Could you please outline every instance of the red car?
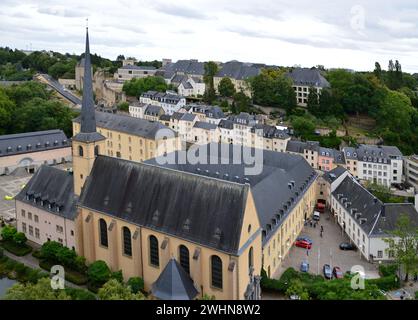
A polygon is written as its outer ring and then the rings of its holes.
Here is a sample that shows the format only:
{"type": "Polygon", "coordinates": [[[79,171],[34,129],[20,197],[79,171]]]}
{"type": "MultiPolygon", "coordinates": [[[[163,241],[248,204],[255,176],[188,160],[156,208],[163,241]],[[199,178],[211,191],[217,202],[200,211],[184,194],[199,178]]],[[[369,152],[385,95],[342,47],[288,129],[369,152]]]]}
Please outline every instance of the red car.
{"type": "Polygon", "coordinates": [[[295,245],[297,247],[299,247],[307,249],[311,249],[312,245],[313,244],[308,241],[304,240],[296,240],[295,245]]]}
{"type": "Polygon", "coordinates": [[[343,273],[340,268],[336,266],[336,267],[333,268],[333,274],[336,279],[340,279],[343,278],[343,273]]]}

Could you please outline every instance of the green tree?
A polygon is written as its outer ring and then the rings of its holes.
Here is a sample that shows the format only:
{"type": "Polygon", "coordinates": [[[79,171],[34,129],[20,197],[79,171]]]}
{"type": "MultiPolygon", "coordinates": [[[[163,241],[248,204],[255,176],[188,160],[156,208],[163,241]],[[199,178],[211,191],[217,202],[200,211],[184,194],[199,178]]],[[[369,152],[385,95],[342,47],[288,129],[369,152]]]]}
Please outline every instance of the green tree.
{"type": "Polygon", "coordinates": [[[401,214],[398,219],[396,225],[396,229],[392,231],[388,231],[390,237],[383,239],[388,245],[387,252],[393,255],[396,262],[400,268],[402,268],[405,274],[405,281],[408,281],[409,274],[413,274],[418,272],[418,228],[411,223],[409,215],[401,214]]]}
{"type": "Polygon", "coordinates": [[[309,92],[307,101],[307,105],[308,111],[312,114],[317,117],[319,117],[323,115],[322,111],[320,108],[319,97],[317,92],[315,88],[311,87],[310,89],[309,87],[309,92]]]}
{"type": "Polygon", "coordinates": [[[219,94],[223,97],[232,97],[235,93],[236,92],[235,87],[230,78],[226,77],[224,79],[223,77],[219,83],[218,88],[219,94]]]}
{"type": "Polygon", "coordinates": [[[120,271],[112,272],[111,275],[111,279],[114,279],[122,283],[123,283],[123,274],[122,270],[118,270],[120,271]]]}
{"type": "Polygon", "coordinates": [[[127,102],[120,102],[117,106],[118,110],[126,112],[129,112],[129,103],[127,102]]]}
{"type": "Polygon", "coordinates": [[[286,295],[290,297],[290,296],[295,295],[299,297],[301,301],[302,300],[309,300],[309,293],[303,285],[301,281],[298,279],[293,279],[295,280],[291,280],[289,287],[286,291],[286,295]]]}
{"type": "Polygon", "coordinates": [[[296,95],[291,80],[285,76],[285,74],[280,70],[263,69],[260,75],[254,77],[249,81],[252,89],[254,103],[262,106],[282,108],[286,110],[287,114],[291,114],[296,106],[296,95]]]}
{"type": "Polygon", "coordinates": [[[250,108],[250,98],[247,96],[242,92],[239,92],[235,93],[233,98],[233,102],[235,109],[235,113],[246,112],[248,112],[250,108]]]}
{"type": "Polygon", "coordinates": [[[48,278],[40,278],[36,284],[29,283],[25,284],[18,283],[14,285],[10,288],[6,294],[5,299],[8,300],[71,300],[71,297],[63,290],[54,290],[51,288],[50,279],[48,278]]]}
{"type": "Polygon", "coordinates": [[[145,298],[141,292],[135,293],[132,292],[130,287],[123,284],[115,279],[111,279],[103,285],[104,286],[98,290],[98,296],[100,300],[144,300],[145,298]]]}
{"type": "Polygon", "coordinates": [[[15,227],[7,225],[1,231],[1,235],[3,240],[6,241],[13,241],[14,237],[17,233],[17,231],[15,227]]]}
{"type": "Polygon", "coordinates": [[[375,68],[373,72],[376,78],[380,80],[382,80],[382,71],[381,66],[379,62],[375,62],[375,68]]]}
{"type": "Polygon", "coordinates": [[[13,235],[13,241],[17,244],[21,246],[24,246],[26,243],[27,239],[26,235],[22,232],[18,232],[13,235]]]}
{"type": "Polygon", "coordinates": [[[293,117],[291,120],[291,124],[295,132],[296,136],[298,136],[304,139],[308,139],[313,134],[315,129],[315,125],[313,121],[308,118],[304,117],[293,117]]]}
{"type": "Polygon", "coordinates": [[[149,76],[151,77],[139,78],[134,78],[129,81],[125,82],[122,89],[127,95],[139,98],[141,94],[147,91],[152,90],[161,92],[165,92],[168,88],[168,87],[163,77],[157,76],[149,76]]]}
{"type": "Polygon", "coordinates": [[[144,282],[142,278],[138,277],[132,277],[128,280],[127,284],[131,289],[131,291],[135,294],[144,290],[144,282]]]}
{"type": "Polygon", "coordinates": [[[87,273],[89,280],[92,284],[99,287],[101,286],[109,280],[111,276],[111,272],[105,261],[99,260],[94,262],[88,267],[87,273]]]}
{"type": "Polygon", "coordinates": [[[214,83],[214,76],[217,74],[218,70],[218,66],[215,62],[211,61],[204,63],[204,78],[205,86],[204,101],[210,104],[216,99],[216,95],[214,83]]]}

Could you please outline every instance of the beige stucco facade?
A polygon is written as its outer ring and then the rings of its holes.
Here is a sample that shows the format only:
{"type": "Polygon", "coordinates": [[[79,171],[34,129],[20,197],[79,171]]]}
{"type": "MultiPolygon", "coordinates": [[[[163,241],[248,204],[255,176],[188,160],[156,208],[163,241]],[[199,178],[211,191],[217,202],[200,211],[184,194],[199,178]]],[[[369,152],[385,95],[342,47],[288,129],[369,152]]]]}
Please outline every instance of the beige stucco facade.
{"type": "MultiPolygon", "coordinates": [[[[157,140],[155,139],[150,139],[136,135],[124,132],[120,132],[115,130],[111,130],[98,126],[97,131],[105,137],[106,139],[99,153],[105,155],[122,158],[122,159],[140,162],[168,153],[178,150],[180,146],[178,137],[157,140]]],[[[77,122],[73,122],[73,130],[75,136],[80,130],[80,124],[77,122]]],[[[74,144],[72,149],[76,150],[74,144]]]]}
{"type": "Polygon", "coordinates": [[[52,165],[71,161],[71,146],[66,147],[35,152],[31,152],[19,154],[8,156],[4,156],[0,157],[0,174],[8,174],[14,170],[19,167],[23,167],[27,169],[36,169],[43,164],[47,164],[52,165]]]}
{"type": "Polygon", "coordinates": [[[16,200],[16,210],[17,230],[24,233],[29,240],[40,245],[41,245],[49,240],[58,242],[69,248],[76,250],[75,231],[75,224],[73,220],[66,219],[62,216],[49,212],[47,210],[16,200]]]}
{"type": "Polygon", "coordinates": [[[204,294],[213,295],[218,299],[244,299],[244,294],[249,282],[249,251],[253,251],[253,260],[254,274],[259,275],[261,268],[261,231],[253,199],[250,192],[247,200],[240,238],[238,255],[232,255],[201,244],[196,243],[154,230],[149,229],[108,215],[84,208],[80,208],[76,221],[77,227],[77,243],[78,253],[85,256],[88,262],[103,260],[114,270],[122,270],[125,279],[134,276],[138,276],[144,279],[146,290],[150,290],[152,285],[156,281],[171,257],[174,257],[179,260],[179,245],[187,246],[189,253],[190,275],[193,280],[200,297],[204,294]],[[211,287],[211,258],[214,254],[222,260],[222,289],[211,287]],[[159,266],[152,265],[150,261],[149,241],[150,235],[158,238],[159,258],[159,266]],[[123,237],[122,230],[123,226],[129,228],[132,236],[132,256],[126,256],[123,252],[123,237]],[[108,239],[108,248],[100,245],[99,219],[104,219],[107,225],[108,239]]]}

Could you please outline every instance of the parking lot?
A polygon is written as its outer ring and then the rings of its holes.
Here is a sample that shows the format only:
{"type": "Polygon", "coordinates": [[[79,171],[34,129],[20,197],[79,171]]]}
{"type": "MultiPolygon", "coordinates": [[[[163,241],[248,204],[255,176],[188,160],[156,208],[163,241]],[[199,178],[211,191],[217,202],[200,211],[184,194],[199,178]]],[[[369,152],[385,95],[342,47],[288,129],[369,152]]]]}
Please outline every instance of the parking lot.
{"type": "Polygon", "coordinates": [[[292,267],[298,271],[302,261],[307,261],[309,264],[309,272],[315,274],[322,274],[323,264],[330,264],[332,269],[335,266],[340,267],[343,272],[349,271],[354,266],[362,266],[365,272],[366,278],[379,278],[377,266],[370,263],[360,256],[359,251],[343,251],[339,249],[339,243],[348,241],[347,236],[341,232],[340,228],[328,212],[321,214],[320,220],[315,228],[308,225],[304,227],[301,236],[307,236],[313,241],[313,245],[308,254],[308,250],[306,249],[293,246],[280,267],[272,277],[277,278],[288,268],[292,267]],[[321,224],[324,228],[323,237],[320,237],[320,228],[321,224]]]}

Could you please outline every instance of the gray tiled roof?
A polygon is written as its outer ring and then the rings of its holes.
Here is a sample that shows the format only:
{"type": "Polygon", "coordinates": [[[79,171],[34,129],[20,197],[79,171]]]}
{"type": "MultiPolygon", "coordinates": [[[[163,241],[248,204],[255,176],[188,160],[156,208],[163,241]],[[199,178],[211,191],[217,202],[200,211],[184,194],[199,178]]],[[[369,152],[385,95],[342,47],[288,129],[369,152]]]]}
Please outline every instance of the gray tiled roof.
{"type": "Polygon", "coordinates": [[[216,75],[216,77],[227,77],[232,78],[238,80],[242,80],[247,79],[251,77],[257,76],[261,72],[261,68],[253,66],[252,64],[248,64],[237,61],[230,61],[222,65],[222,66],[216,75]]]}
{"type": "Polygon", "coordinates": [[[389,146],[384,146],[368,145],[360,144],[356,150],[357,155],[357,159],[361,161],[390,163],[392,158],[401,158],[402,154],[397,147],[389,146]]]}
{"type": "Polygon", "coordinates": [[[286,147],[286,151],[290,152],[299,153],[303,154],[305,149],[307,145],[306,142],[304,142],[297,140],[289,140],[286,147]]]}
{"type": "Polygon", "coordinates": [[[171,79],[177,73],[185,73],[183,74],[202,76],[204,75],[204,64],[203,62],[199,62],[196,60],[178,60],[177,62],[168,64],[161,69],[164,73],[164,78],[167,79],[171,79]]]}
{"type": "Polygon", "coordinates": [[[210,123],[201,121],[197,121],[194,125],[195,128],[200,128],[206,130],[216,130],[218,126],[215,124],[210,123]]]}
{"type": "MultiPolygon", "coordinates": [[[[315,179],[317,174],[311,167],[301,156],[264,150],[259,150],[263,155],[263,163],[262,172],[257,175],[245,175],[245,164],[243,160],[238,164],[233,163],[233,150],[240,149],[243,154],[255,149],[234,145],[222,144],[210,144],[201,147],[206,153],[205,164],[191,164],[193,163],[179,164],[177,160],[175,164],[164,164],[163,166],[177,170],[191,173],[206,177],[209,177],[241,184],[250,184],[258,215],[261,226],[266,233],[264,239],[266,241],[270,238],[273,233],[271,230],[276,230],[281,224],[300,198],[315,179]],[[214,156],[210,156],[210,148],[218,148],[218,157],[214,156]],[[290,188],[288,184],[295,184],[290,188]]],[[[145,162],[157,165],[162,162],[157,159],[150,159],[145,162]]],[[[174,153],[175,160],[179,158],[179,151],[174,153]]],[[[199,150],[194,153],[200,160],[199,150]]]]}
{"type": "Polygon", "coordinates": [[[204,177],[198,175],[160,167],[143,163],[139,163],[106,156],[98,156],[95,161],[91,172],[80,197],[80,205],[87,208],[160,232],[218,250],[232,254],[236,254],[239,249],[240,236],[249,189],[248,185],[204,177]]]}
{"type": "Polygon", "coordinates": [[[275,126],[273,126],[262,124],[256,124],[255,126],[251,128],[251,132],[256,132],[256,130],[262,130],[263,137],[272,139],[273,138],[285,139],[289,138],[289,136],[285,131],[277,129],[275,126]]]}
{"type": "Polygon", "coordinates": [[[62,130],[48,130],[46,131],[42,131],[25,133],[6,135],[0,136],[0,157],[8,156],[33,152],[40,151],[50,150],[60,148],[69,147],[70,145],[69,141],[62,130]]]}
{"type": "Polygon", "coordinates": [[[332,193],[335,198],[343,205],[343,199],[347,199],[347,202],[352,203],[345,210],[357,209],[358,220],[356,219],[360,226],[366,234],[369,234],[372,230],[374,224],[379,215],[383,205],[383,203],[362,186],[349,174],[332,193]],[[361,219],[365,219],[363,223],[359,223],[361,219]],[[340,199],[338,199],[338,194],[341,194],[340,199]]]}
{"type": "Polygon", "coordinates": [[[194,286],[193,281],[190,277],[178,262],[173,258],[171,258],[157,279],[152,286],[152,294],[157,298],[163,300],[193,300],[197,296],[198,292],[194,286]]]}
{"type": "Polygon", "coordinates": [[[156,69],[154,66],[144,66],[130,65],[126,65],[119,68],[120,69],[135,70],[139,70],[152,71],[156,69]]]}
{"type": "Polygon", "coordinates": [[[145,110],[144,113],[145,115],[158,116],[164,113],[164,109],[160,106],[150,105],[148,105],[145,110]]]}
{"type": "MultiPolygon", "coordinates": [[[[147,120],[123,115],[100,112],[96,112],[96,118],[97,126],[107,129],[112,130],[128,133],[134,135],[151,139],[155,139],[156,134],[160,129],[171,130],[173,134],[173,136],[177,136],[177,133],[171,129],[158,122],[149,121],[147,120]]],[[[76,122],[80,122],[80,117],[73,120],[76,122]]]]}
{"type": "Polygon", "coordinates": [[[52,213],[56,215],[64,217],[71,220],[74,220],[76,215],[76,199],[74,192],[73,175],[66,171],[45,165],[42,165],[35,173],[23,189],[16,195],[15,199],[26,203],[33,206],[52,213]],[[41,200],[45,201],[42,207],[41,205],[41,200]],[[48,205],[50,202],[52,205],[51,210],[48,205]],[[37,199],[36,203],[34,202],[33,198],[37,199]],[[57,211],[57,207],[59,207],[59,211],[57,211]]]}
{"type": "Polygon", "coordinates": [[[233,123],[234,125],[233,121],[226,119],[222,119],[219,123],[218,127],[223,128],[231,130],[233,129],[233,123]]]}
{"type": "Polygon", "coordinates": [[[323,88],[330,87],[329,83],[322,75],[318,69],[314,68],[311,69],[307,68],[296,68],[286,75],[293,80],[294,85],[305,86],[312,86],[319,87],[323,88]]]}
{"type": "Polygon", "coordinates": [[[323,178],[329,183],[331,183],[341,176],[343,173],[347,171],[344,167],[338,166],[332,170],[325,173],[324,172],[323,178]]]}
{"type": "Polygon", "coordinates": [[[346,209],[350,212],[353,208],[356,212],[351,215],[358,223],[365,233],[373,237],[381,237],[389,235],[391,231],[395,230],[397,221],[401,214],[405,214],[409,216],[412,225],[418,227],[418,213],[412,203],[383,203],[357,182],[352,176],[348,175],[334,191],[333,196],[343,205],[348,202],[346,209]],[[362,219],[366,219],[361,224],[362,219]],[[340,199],[337,198],[340,193],[340,199]]]}

